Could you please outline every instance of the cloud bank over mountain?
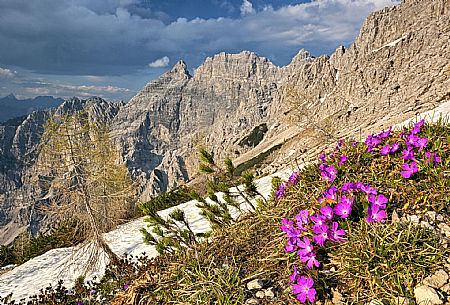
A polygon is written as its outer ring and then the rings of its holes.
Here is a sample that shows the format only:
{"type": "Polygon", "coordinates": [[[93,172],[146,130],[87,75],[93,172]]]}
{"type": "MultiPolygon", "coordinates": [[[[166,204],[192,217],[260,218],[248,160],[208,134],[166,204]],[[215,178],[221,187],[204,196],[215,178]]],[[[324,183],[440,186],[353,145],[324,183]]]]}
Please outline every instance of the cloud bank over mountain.
{"type": "MultiPolygon", "coordinates": [[[[240,1],[191,1],[191,5],[200,9],[197,17],[186,8],[184,12],[182,1],[171,0],[159,5],[150,0],[83,0],[79,1],[63,0],[44,0],[39,2],[23,0],[5,0],[0,3],[0,66],[3,70],[20,71],[22,78],[0,78],[0,96],[14,89],[25,95],[32,88],[41,87],[29,83],[30,78],[35,77],[53,85],[60,75],[68,76],[67,86],[92,86],[86,76],[104,76],[101,86],[107,88],[111,86],[130,90],[119,90],[115,93],[104,91],[106,98],[128,96],[148,80],[157,76],[169,65],[169,58],[175,62],[181,58],[185,59],[191,68],[196,68],[206,57],[221,51],[236,52],[243,50],[252,50],[280,65],[285,65],[300,48],[304,48],[316,55],[331,53],[338,45],[347,45],[355,38],[363,20],[371,12],[399,2],[394,0],[351,0],[289,1],[253,1],[248,0],[240,1]]],[[[57,92],[49,86],[50,94],[57,92]]]]}

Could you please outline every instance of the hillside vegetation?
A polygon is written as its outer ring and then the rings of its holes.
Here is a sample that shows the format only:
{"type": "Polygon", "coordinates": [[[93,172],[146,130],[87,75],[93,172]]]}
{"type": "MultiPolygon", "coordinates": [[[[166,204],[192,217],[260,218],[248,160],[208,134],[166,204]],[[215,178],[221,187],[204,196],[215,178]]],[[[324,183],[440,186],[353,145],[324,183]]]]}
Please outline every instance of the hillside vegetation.
{"type": "Polygon", "coordinates": [[[184,250],[150,259],[141,258],[139,266],[127,259],[117,266],[110,266],[104,279],[98,284],[87,285],[79,284],[73,291],[63,288],[49,289],[30,303],[49,304],[55,302],[69,304],[252,304],[283,304],[339,302],[350,304],[361,304],[376,300],[385,304],[393,304],[402,297],[414,300],[414,289],[428,276],[448,267],[446,260],[450,253],[447,244],[445,225],[449,224],[450,204],[450,160],[450,124],[441,120],[430,125],[421,121],[406,129],[395,131],[390,129],[369,137],[363,142],[355,142],[350,139],[339,141],[335,149],[320,155],[318,162],[305,165],[302,170],[295,171],[287,181],[274,180],[274,190],[270,200],[229,227],[217,228],[210,239],[184,250]],[[269,297],[259,294],[270,289],[269,297]]]}

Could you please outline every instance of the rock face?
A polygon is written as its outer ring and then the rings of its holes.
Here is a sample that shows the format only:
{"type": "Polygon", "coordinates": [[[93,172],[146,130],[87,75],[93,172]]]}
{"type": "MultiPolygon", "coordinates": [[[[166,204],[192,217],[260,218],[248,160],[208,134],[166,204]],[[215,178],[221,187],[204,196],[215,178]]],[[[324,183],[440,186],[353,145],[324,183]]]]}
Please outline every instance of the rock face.
{"type": "MultiPolygon", "coordinates": [[[[103,118],[110,122],[113,136],[131,173],[139,183],[142,200],[179,183],[192,179],[196,172],[196,150],[200,145],[212,150],[219,159],[229,155],[240,163],[251,162],[254,158],[277,150],[279,163],[285,163],[305,151],[310,154],[326,142],[343,136],[366,133],[404,120],[438,105],[450,99],[450,2],[446,0],[405,0],[399,5],[374,13],[367,18],[354,44],[349,48],[340,47],[330,56],[312,57],[307,51],[301,50],[288,66],[278,68],[268,60],[246,51],[236,54],[221,53],[209,58],[191,76],[184,62],[180,61],[169,71],[150,83],[125,105],[111,106],[101,100],[85,102],[77,101],[81,108],[88,104],[95,117],[107,113],[103,118]]],[[[10,240],[18,229],[27,225],[38,228],[39,220],[31,208],[38,203],[39,185],[27,179],[33,175],[33,164],[42,124],[53,112],[36,112],[27,117],[10,121],[0,127],[1,148],[0,153],[0,231],[0,244],[10,240]]],[[[58,111],[71,110],[66,102],[58,111]]]]}
{"type": "Polygon", "coordinates": [[[46,194],[39,171],[35,163],[38,152],[38,146],[45,122],[54,114],[68,113],[83,110],[87,112],[91,120],[108,123],[116,114],[120,104],[112,104],[98,98],[94,98],[83,101],[75,98],[65,102],[55,110],[33,112],[29,115],[8,121],[0,125],[0,243],[10,243],[18,234],[27,229],[34,233],[41,229],[42,221],[45,217],[39,207],[46,202],[40,199],[46,194]]]}

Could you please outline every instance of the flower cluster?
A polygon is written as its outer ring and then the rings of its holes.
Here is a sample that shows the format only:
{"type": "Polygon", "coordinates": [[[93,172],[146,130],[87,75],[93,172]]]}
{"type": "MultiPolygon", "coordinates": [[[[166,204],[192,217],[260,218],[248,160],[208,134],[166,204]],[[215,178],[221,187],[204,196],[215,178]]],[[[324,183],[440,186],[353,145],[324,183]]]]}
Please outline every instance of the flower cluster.
{"type": "MultiPolygon", "coordinates": [[[[422,138],[418,136],[425,122],[426,121],[422,120],[414,124],[413,128],[408,132],[403,132],[400,134],[404,140],[405,147],[402,151],[402,159],[405,161],[402,165],[401,177],[408,179],[413,175],[419,171],[418,162],[415,157],[415,154],[425,149],[428,145],[429,139],[424,137],[422,138]]],[[[380,146],[379,153],[384,156],[390,155],[396,153],[401,148],[401,144],[397,142],[392,144],[393,145],[387,144],[382,145],[384,140],[390,136],[392,128],[387,130],[376,135],[370,135],[366,138],[365,142],[368,152],[372,152],[380,146]]],[[[436,153],[427,152],[425,154],[427,163],[431,163],[431,161],[435,167],[441,161],[440,156],[436,153]]]]}
{"type": "Polygon", "coordinates": [[[280,199],[285,195],[288,188],[288,187],[293,186],[297,184],[299,180],[299,173],[295,171],[289,176],[288,182],[281,182],[281,183],[278,187],[277,191],[275,193],[276,198],[279,199],[280,199]]]}
{"type": "MultiPolygon", "coordinates": [[[[321,268],[326,254],[326,247],[332,244],[343,242],[346,235],[345,229],[349,228],[353,221],[365,217],[365,221],[370,224],[377,223],[384,223],[387,219],[386,209],[389,199],[370,184],[359,181],[344,182],[337,178],[349,159],[347,155],[340,152],[345,141],[340,140],[331,154],[327,155],[323,152],[319,157],[320,163],[318,167],[321,177],[327,184],[327,188],[317,200],[319,204],[308,209],[303,209],[293,219],[283,218],[280,228],[286,234],[287,242],[284,248],[287,253],[295,253],[299,260],[303,265],[304,273],[300,272],[301,268],[294,266],[294,271],[290,277],[293,292],[298,300],[302,302],[315,302],[317,290],[313,277],[319,273],[308,270],[321,268]]],[[[430,139],[419,136],[424,123],[424,119],[415,124],[411,130],[402,132],[399,136],[392,136],[392,127],[380,133],[368,136],[364,143],[369,153],[373,154],[377,153],[388,158],[396,154],[403,159],[401,175],[406,179],[418,172],[418,159],[434,166],[441,162],[440,156],[435,152],[425,151],[430,139]]],[[[299,172],[294,172],[287,182],[282,182],[276,193],[278,200],[284,196],[288,188],[297,184],[299,180],[299,172]]],[[[358,146],[359,142],[352,142],[352,147],[358,146]]]]}
{"type": "MultiPolygon", "coordinates": [[[[387,217],[385,210],[388,199],[382,194],[378,194],[378,191],[370,185],[359,182],[350,182],[342,185],[343,186],[339,189],[334,185],[328,188],[318,200],[322,207],[316,212],[307,209],[301,210],[295,217],[295,221],[287,218],[282,219],[282,226],[279,228],[285,233],[288,240],[284,250],[290,253],[296,251],[299,258],[300,262],[304,263],[307,269],[319,268],[321,264],[317,256],[317,249],[321,247],[325,247],[327,242],[332,243],[343,242],[346,232],[339,227],[339,222],[350,217],[357,198],[358,194],[364,194],[368,204],[366,221],[369,223],[378,222],[384,222],[387,217]]],[[[294,272],[291,276],[291,281],[293,282],[292,289],[298,300],[304,303],[307,297],[310,302],[314,301],[316,291],[313,287],[314,283],[313,279],[304,275],[300,276],[296,266],[294,266],[294,272]]]]}

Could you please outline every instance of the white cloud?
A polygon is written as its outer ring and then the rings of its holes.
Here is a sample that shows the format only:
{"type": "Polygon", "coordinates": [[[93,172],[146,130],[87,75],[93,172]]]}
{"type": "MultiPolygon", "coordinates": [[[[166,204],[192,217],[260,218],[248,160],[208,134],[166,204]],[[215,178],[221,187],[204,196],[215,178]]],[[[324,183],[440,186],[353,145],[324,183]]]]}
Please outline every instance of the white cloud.
{"type": "Polygon", "coordinates": [[[255,13],[255,9],[253,7],[252,3],[248,0],[243,0],[243,2],[240,8],[240,11],[242,16],[250,14],[254,14],[255,13]]]}
{"type": "Polygon", "coordinates": [[[158,59],[149,64],[149,67],[154,68],[163,68],[168,66],[170,61],[169,57],[165,56],[163,57],[158,59]]]}
{"type": "Polygon", "coordinates": [[[4,68],[0,68],[0,77],[11,78],[15,77],[17,73],[18,72],[8,69],[4,68]]]}

